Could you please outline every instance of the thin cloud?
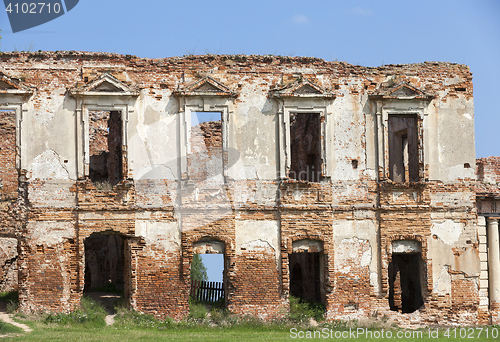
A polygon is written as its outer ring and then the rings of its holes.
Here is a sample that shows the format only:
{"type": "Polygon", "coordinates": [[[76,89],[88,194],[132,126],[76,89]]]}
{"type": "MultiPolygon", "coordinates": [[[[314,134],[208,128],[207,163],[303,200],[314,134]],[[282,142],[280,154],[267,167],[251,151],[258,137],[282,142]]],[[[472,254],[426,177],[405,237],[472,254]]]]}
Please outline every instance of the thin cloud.
{"type": "Polygon", "coordinates": [[[352,8],[351,12],[357,15],[364,16],[369,16],[373,15],[373,11],[372,10],[367,8],[363,8],[358,6],[359,7],[356,7],[352,8]]]}
{"type": "Polygon", "coordinates": [[[307,24],[309,22],[309,18],[307,16],[303,15],[295,15],[293,18],[294,23],[299,24],[307,24]]]}

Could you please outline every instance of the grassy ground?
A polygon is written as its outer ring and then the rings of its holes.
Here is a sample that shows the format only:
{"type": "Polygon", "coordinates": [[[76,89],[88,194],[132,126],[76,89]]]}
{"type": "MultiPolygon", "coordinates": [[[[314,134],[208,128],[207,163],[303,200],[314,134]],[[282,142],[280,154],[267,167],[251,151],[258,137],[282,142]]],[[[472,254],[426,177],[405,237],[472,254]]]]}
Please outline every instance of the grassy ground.
{"type": "Polygon", "coordinates": [[[401,330],[381,319],[375,319],[362,327],[358,322],[346,322],[322,323],[316,328],[310,328],[310,318],[314,317],[320,321],[324,308],[291,300],[291,312],[287,318],[266,324],[253,317],[237,317],[218,307],[210,307],[202,303],[191,303],[191,311],[189,317],[180,322],[160,321],[149,315],[141,314],[126,308],[118,302],[116,308],[115,323],[111,326],[105,326],[104,319],[107,313],[100,305],[88,298],[84,298],[79,309],[69,314],[42,314],[29,317],[17,315],[15,319],[30,326],[34,331],[5,337],[5,341],[115,341],[119,342],[128,341],[270,341],[315,340],[319,341],[330,340],[347,340],[374,341],[387,340],[389,331],[393,340],[420,341],[455,341],[473,338],[476,341],[500,341],[500,327],[488,327],[488,337],[485,329],[481,332],[478,328],[450,329],[446,337],[446,329],[441,328],[437,337],[437,330],[431,330],[411,331],[401,330]],[[492,334],[494,329],[498,334],[492,334]]]}
{"type": "Polygon", "coordinates": [[[11,324],[0,321],[0,335],[11,334],[23,333],[23,331],[22,329],[11,324]]]}
{"type": "MultiPolygon", "coordinates": [[[[5,341],[115,341],[119,342],[128,341],[258,341],[288,341],[304,339],[309,341],[340,340],[378,341],[382,338],[368,338],[364,335],[354,338],[331,338],[329,334],[316,331],[316,338],[307,338],[308,336],[314,337],[314,331],[305,332],[302,339],[295,333],[291,333],[289,329],[282,329],[276,328],[266,329],[246,327],[216,328],[202,328],[196,327],[177,329],[139,328],[135,327],[127,329],[112,327],[91,328],[83,326],[61,326],[41,323],[27,322],[35,331],[14,337],[7,337],[5,341]]],[[[428,330],[423,330],[421,336],[415,335],[409,338],[396,339],[396,333],[401,330],[391,330],[394,340],[417,341],[463,341],[457,334],[457,338],[443,336],[444,330],[440,331],[439,338],[429,337],[428,330]]],[[[499,338],[487,338],[484,334],[482,338],[474,338],[474,341],[499,341],[499,338]]],[[[371,332],[381,331],[377,329],[371,332]]]]}

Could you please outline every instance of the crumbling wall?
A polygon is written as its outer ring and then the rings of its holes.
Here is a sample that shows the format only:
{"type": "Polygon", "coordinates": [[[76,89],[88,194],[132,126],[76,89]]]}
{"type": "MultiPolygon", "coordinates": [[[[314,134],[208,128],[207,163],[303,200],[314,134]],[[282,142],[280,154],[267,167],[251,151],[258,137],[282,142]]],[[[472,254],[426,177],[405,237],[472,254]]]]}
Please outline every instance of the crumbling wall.
{"type": "MultiPolygon", "coordinates": [[[[69,311],[78,302],[85,287],[85,240],[97,232],[123,238],[123,285],[127,300],[135,310],[179,319],[188,313],[190,267],[195,243],[209,239],[224,243],[226,306],[233,312],[271,318],[286,312],[290,291],[294,246],[312,240],[322,245],[318,255],[319,264],[302,262],[302,267],[314,267],[301,273],[319,274],[319,283],[302,285],[308,300],[319,300],[326,305],[328,319],[363,317],[378,312],[403,320],[403,314],[389,309],[389,266],[393,257],[392,245],[398,241],[417,241],[421,247],[421,287],[424,304],[419,313],[427,322],[483,322],[477,299],[481,296],[475,202],[472,79],[468,67],[450,63],[427,63],[370,68],[312,58],[260,56],[193,56],[152,60],[114,54],[71,52],[2,53],[0,66],[37,92],[26,100],[19,125],[21,166],[19,172],[24,177],[17,196],[28,216],[16,210],[15,224],[7,220],[8,210],[1,211],[3,228],[19,227],[19,289],[22,310],[69,311]],[[418,164],[418,174],[405,168],[403,180],[389,176],[388,116],[417,116],[417,160],[406,165],[418,164]],[[101,175],[107,170],[112,189],[91,183],[92,156],[102,152],[116,155],[99,161],[101,175]],[[188,115],[196,111],[221,112],[221,120],[188,127],[188,115]],[[309,168],[321,176],[293,179],[289,173],[309,168]],[[307,80],[310,86],[271,97],[272,90],[288,89],[307,80]],[[402,82],[406,86],[390,94],[382,92],[402,82]],[[109,113],[109,118],[93,114],[97,110],[109,113]]],[[[11,141],[15,119],[9,116],[4,141],[11,141]]]]}
{"type": "Polygon", "coordinates": [[[0,238],[0,292],[4,292],[13,291],[18,289],[18,275],[17,264],[18,254],[17,247],[18,243],[17,239],[13,238],[0,238]]]}

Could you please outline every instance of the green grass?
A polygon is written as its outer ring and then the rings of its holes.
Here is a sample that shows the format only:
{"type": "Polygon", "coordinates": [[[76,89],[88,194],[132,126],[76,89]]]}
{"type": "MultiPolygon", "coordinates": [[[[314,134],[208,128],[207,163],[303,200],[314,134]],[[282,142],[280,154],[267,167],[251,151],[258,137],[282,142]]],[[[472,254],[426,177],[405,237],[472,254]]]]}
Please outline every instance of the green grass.
{"type": "Polygon", "coordinates": [[[22,329],[18,327],[8,323],[6,323],[0,320],[0,335],[9,334],[13,334],[22,333],[23,331],[22,329]]]}
{"type": "Polygon", "coordinates": [[[59,313],[47,315],[44,321],[46,324],[55,323],[62,325],[83,325],[87,327],[101,327],[105,326],[105,317],[107,314],[104,308],[88,297],[82,297],[80,308],[70,313],[59,313]]]}
{"type": "Polygon", "coordinates": [[[301,299],[291,296],[289,298],[290,306],[290,310],[289,317],[292,321],[297,322],[302,322],[307,321],[311,318],[314,318],[318,322],[324,320],[324,314],[326,309],[324,304],[320,303],[311,303],[303,301],[301,299]]]}
{"type": "MultiPolygon", "coordinates": [[[[70,325],[64,326],[53,324],[47,324],[40,321],[28,321],[27,323],[33,328],[33,332],[14,337],[7,338],[8,341],[113,341],[121,342],[126,341],[246,341],[282,341],[305,340],[321,341],[330,340],[345,340],[341,338],[319,338],[321,329],[330,329],[326,326],[315,330],[301,330],[306,334],[313,337],[316,330],[316,338],[291,338],[296,334],[290,332],[290,326],[263,325],[259,327],[237,326],[227,328],[180,324],[173,324],[169,327],[144,327],[140,328],[135,326],[129,327],[114,326],[108,327],[87,327],[83,325],[70,325]]],[[[409,341],[459,341],[464,339],[443,336],[444,330],[440,329],[439,338],[429,338],[427,329],[422,331],[422,337],[406,338],[398,339],[394,337],[397,332],[402,330],[392,329],[393,339],[409,341]]],[[[347,338],[347,340],[368,341],[381,341],[381,338],[367,338],[363,335],[358,338],[347,338]]],[[[488,338],[484,335],[479,338],[474,338],[475,341],[498,341],[498,339],[488,338]]],[[[369,331],[382,331],[380,329],[369,331]]]]}
{"type": "MultiPolygon", "coordinates": [[[[160,320],[150,315],[133,311],[122,305],[116,307],[117,312],[114,326],[105,326],[104,319],[106,313],[103,308],[91,299],[83,297],[80,307],[72,313],[64,314],[40,314],[18,320],[29,326],[35,331],[7,337],[7,341],[126,341],[286,341],[301,340],[301,334],[308,341],[340,340],[381,341],[376,333],[391,331],[394,340],[419,341],[456,341],[462,339],[444,335],[445,329],[439,329],[439,339],[429,335],[429,330],[421,330],[421,335],[409,338],[396,339],[396,333],[411,334],[420,332],[399,329],[388,325],[385,321],[374,318],[362,327],[358,321],[346,321],[323,322],[316,328],[309,327],[308,322],[310,317],[322,318],[325,309],[320,306],[308,304],[292,299],[290,316],[282,319],[269,322],[264,322],[252,316],[243,317],[234,315],[221,308],[199,303],[191,303],[191,314],[183,321],[175,322],[171,319],[160,320]],[[356,332],[355,338],[348,334],[349,330],[356,332]],[[363,329],[361,336],[357,335],[358,329],[363,329]],[[336,338],[335,334],[343,334],[345,338],[340,335],[336,338]]],[[[487,339],[484,333],[479,338],[475,329],[474,341],[494,341],[491,337],[487,339]]],[[[490,331],[494,328],[500,333],[500,327],[489,327],[490,331]]],[[[10,329],[17,327],[6,325],[10,329]]],[[[459,328],[457,337],[461,337],[459,328]]]]}

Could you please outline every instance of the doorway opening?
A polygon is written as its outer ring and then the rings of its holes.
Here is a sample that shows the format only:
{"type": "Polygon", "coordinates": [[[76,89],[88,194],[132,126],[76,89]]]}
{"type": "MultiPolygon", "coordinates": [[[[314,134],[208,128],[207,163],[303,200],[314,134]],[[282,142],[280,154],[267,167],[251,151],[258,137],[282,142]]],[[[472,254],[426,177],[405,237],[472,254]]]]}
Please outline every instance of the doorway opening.
{"type": "Polygon", "coordinates": [[[389,264],[388,275],[389,273],[389,306],[392,311],[400,311],[403,313],[411,313],[417,310],[424,304],[421,287],[421,252],[412,252],[410,253],[393,253],[391,262],[389,264]]]}
{"type": "Polygon", "coordinates": [[[289,254],[290,280],[290,294],[304,301],[314,303],[321,303],[321,298],[320,263],[320,253],[312,253],[306,252],[304,253],[295,253],[289,254]]]}
{"type": "Polygon", "coordinates": [[[102,234],[94,233],[84,240],[85,256],[85,278],[84,293],[93,291],[106,292],[123,292],[125,281],[125,268],[124,245],[125,240],[122,236],[115,234],[102,234]]]}
{"type": "Polygon", "coordinates": [[[199,241],[193,245],[193,259],[191,265],[191,289],[190,293],[191,299],[197,302],[201,302],[218,307],[225,307],[225,303],[227,290],[226,277],[226,262],[224,254],[225,246],[223,242],[205,239],[199,241]]]}
{"type": "Polygon", "coordinates": [[[324,276],[323,272],[324,264],[323,246],[321,241],[310,240],[305,240],[293,241],[292,248],[292,253],[288,255],[289,261],[290,287],[290,295],[299,299],[302,301],[312,303],[323,303],[325,295],[324,291],[323,280],[324,276]]]}
{"type": "Polygon", "coordinates": [[[115,303],[122,298],[130,299],[129,295],[130,285],[126,290],[126,275],[130,270],[125,263],[124,249],[126,240],[123,236],[115,234],[98,233],[94,233],[84,240],[85,257],[84,296],[89,297],[103,306],[109,315],[116,314],[115,303]]]}

